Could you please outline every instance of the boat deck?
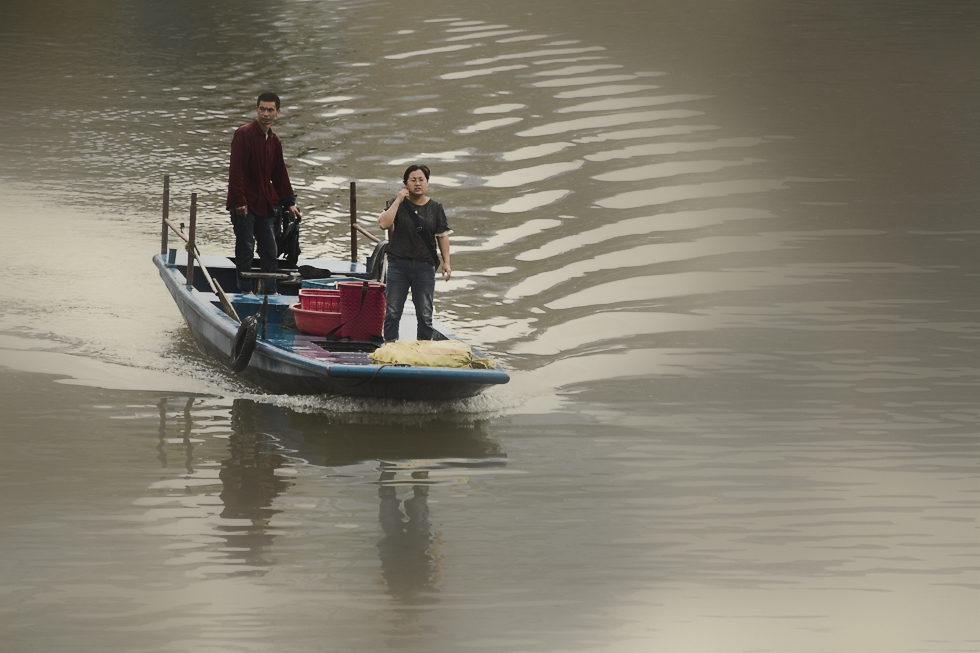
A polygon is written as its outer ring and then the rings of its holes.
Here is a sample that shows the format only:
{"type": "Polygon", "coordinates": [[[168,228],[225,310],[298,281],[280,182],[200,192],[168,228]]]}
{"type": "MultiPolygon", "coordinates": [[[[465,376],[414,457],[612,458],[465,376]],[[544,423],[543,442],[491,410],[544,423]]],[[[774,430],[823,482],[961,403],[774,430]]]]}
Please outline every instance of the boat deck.
{"type": "MultiPolygon", "coordinates": [[[[298,301],[298,297],[286,295],[270,295],[264,339],[261,314],[263,296],[236,294],[226,294],[241,318],[256,314],[259,318],[258,340],[292,352],[297,355],[323,362],[342,365],[377,365],[369,359],[369,353],[382,343],[355,341],[343,339],[329,340],[323,336],[305,334],[297,330],[281,327],[280,319],[287,309],[298,301]]],[[[400,327],[400,332],[413,335],[416,330],[416,317],[411,302],[407,302],[400,327]]],[[[200,293],[221,311],[221,305],[217,296],[212,293],[200,293]]],[[[437,327],[433,339],[449,339],[437,327]]]]}

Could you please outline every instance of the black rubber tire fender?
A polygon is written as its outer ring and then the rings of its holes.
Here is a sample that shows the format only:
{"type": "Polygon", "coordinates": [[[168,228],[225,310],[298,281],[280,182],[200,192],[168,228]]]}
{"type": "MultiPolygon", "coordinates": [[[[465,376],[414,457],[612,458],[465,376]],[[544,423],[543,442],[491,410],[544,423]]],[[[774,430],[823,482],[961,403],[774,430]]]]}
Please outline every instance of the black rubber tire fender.
{"type": "Polygon", "coordinates": [[[376,244],[371,257],[371,267],[368,278],[377,281],[384,283],[383,275],[384,269],[384,261],[389,243],[386,239],[376,244]]]}
{"type": "Polygon", "coordinates": [[[257,317],[253,315],[243,319],[240,325],[234,341],[230,357],[230,368],[237,374],[242,373],[247,367],[255,349],[257,341],[257,328],[258,322],[257,317]]]}

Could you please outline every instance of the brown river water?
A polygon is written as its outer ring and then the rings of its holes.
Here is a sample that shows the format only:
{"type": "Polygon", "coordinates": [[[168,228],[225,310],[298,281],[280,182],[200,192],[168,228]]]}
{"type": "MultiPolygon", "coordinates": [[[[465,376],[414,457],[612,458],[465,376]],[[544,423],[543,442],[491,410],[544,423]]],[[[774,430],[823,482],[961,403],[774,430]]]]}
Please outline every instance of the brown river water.
{"type": "Polygon", "coordinates": [[[535,1],[404,3],[365,0],[240,2],[41,0],[3,5],[0,74],[0,218],[0,397],[0,631],[4,653],[408,651],[805,652],[980,651],[980,300],[980,76],[980,4],[953,0],[535,1]],[[434,170],[430,195],[447,206],[453,237],[453,279],[437,282],[436,316],[507,367],[513,382],[468,401],[406,403],[263,395],[200,354],[150,260],[159,247],[162,177],[172,175],[171,216],[185,221],[191,192],[199,193],[201,251],[229,253],[234,239],[223,207],[230,133],[249,120],[257,93],[270,87],[284,97],[278,131],[303,211],[303,256],[347,256],[348,184],[356,180],[362,222],[370,224],[397,189],[405,164],[421,160],[434,170]]]}

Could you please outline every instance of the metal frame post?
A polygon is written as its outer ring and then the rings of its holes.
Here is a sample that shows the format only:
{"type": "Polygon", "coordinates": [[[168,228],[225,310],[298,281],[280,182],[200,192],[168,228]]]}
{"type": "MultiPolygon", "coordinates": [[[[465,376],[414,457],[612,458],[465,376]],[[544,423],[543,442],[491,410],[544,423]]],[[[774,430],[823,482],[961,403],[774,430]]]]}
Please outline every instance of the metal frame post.
{"type": "Polygon", "coordinates": [[[351,262],[353,263],[357,261],[357,228],[356,205],[356,182],[350,182],[350,213],[351,235],[351,262]]]}
{"type": "Polygon", "coordinates": [[[162,222],[161,245],[161,255],[166,256],[168,247],[168,225],[167,223],[169,215],[169,189],[170,175],[164,175],[164,187],[162,201],[162,214],[163,218],[162,222]]]}
{"type": "Polygon", "coordinates": [[[194,262],[196,247],[195,241],[196,235],[196,214],[197,192],[191,194],[191,202],[189,220],[189,228],[187,250],[186,282],[188,286],[193,286],[194,266],[194,262]]]}

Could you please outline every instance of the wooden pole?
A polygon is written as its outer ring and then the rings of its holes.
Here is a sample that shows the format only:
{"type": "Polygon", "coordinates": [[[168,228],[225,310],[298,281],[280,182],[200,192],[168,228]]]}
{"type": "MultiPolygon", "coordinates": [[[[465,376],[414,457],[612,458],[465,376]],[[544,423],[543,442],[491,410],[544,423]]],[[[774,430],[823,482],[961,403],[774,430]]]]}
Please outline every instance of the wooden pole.
{"type": "Polygon", "coordinates": [[[196,209],[197,193],[192,193],[189,221],[189,229],[187,251],[188,251],[186,271],[186,282],[188,286],[193,286],[194,266],[194,261],[196,248],[195,244],[196,228],[196,209]]]}
{"type": "Polygon", "coordinates": [[[351,235],[351,261],[352,263],[357,261],[357,236],[356,199],[356,182],[350,182],[350,213],[351,235]]]}
{"type": "Polygon", "coordinates": [[[169,187],[170,175],[164,175],[164,186],[162,202],[162,214],[163,218],[161,240],[161,255],[166,256],[168,247],[168,234],[169,200],[169,187]]]}
{"type": "MultiPolygon", "coordinates": [[[[200,269],[212,290],[217,294],[225,312],[237,322],[241,322],[240,318],[237,314],[232,303],[222,289],[219,283],[212,278],[206,267],[200,260],[201,255],[199,250],[195,247],[193,254],[197,259],[197,263],[200,269]]],[[[172,228],[178,237],[185,241],[189,245],[189,238],[183,234],[182,229],[184,225],[181,223],[179,230],[168,218],[164,223],[172,228]]],[[[289,275],[282,275],[285,277],[289,275]]]]}
{"type": "Polygon", "coordinates": [[[263,301],[262,310],[261,308],[262,328],[261,337],[263,341],[266,340],[267,327],[268,313],[268,306],[269,302],[268,295],[265,295],[263,301]]]}
{"type": "Polygon", "coordinates": [[[355,224],[354,227],[357,231],[369,238],[371,240],[376,243],[380,242],[380,239],[359,225],[355,224]]]}

